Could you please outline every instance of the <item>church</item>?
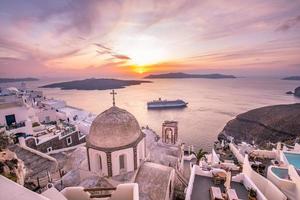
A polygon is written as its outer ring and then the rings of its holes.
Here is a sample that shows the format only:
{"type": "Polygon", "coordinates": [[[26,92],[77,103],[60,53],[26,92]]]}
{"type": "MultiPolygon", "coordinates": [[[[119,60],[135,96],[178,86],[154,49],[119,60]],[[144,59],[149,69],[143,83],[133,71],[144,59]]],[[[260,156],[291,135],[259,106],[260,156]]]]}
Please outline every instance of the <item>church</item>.
{"type": "Polygon", "coordinates": [[[140,166],[146,155],[145,148],[145,136],[142,132],[136,118],[129,112],[114,105],[114,106],[105,111],[96,117],[92,123],[88,137],[86,142],[89,172],[91,171],[102,176],[106,176],[111,177],[135,170],[140,166]]]}

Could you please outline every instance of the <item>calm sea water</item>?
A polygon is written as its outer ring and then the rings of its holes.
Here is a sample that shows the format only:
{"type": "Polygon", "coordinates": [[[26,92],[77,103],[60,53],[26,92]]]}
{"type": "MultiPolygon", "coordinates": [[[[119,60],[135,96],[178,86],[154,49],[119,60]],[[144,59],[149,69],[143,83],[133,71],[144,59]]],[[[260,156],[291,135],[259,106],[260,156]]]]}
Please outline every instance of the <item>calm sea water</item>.
{"type": "MultiPolygon", "coordinates": [[[[116,105],[134,114],[142,127],[148,125],[159,134],[161,134],[161,125],[164,120],[175,120],[179,122],[179,136],[182,142],[195,145],[196,148],[203,148],[209,151],[212,147],[214,142],[217,138],[218,133],[221,131],[228,121],[232,119],[238,114],[256,108],[269,105],[296,103],[300,103],[300,98],[285,94],[286,91],[293,90],[300,85],[300,81],[285,81],[274,78],[241,78],[237,79],[224,79],[220,80],[200,79],[167,79],[153,80],[153,83],[147,83],[116,90],[117,94],[116,99],[116,105]],[[184,109],[166,110],[147,110],[146,102],[160,97],[163,99],[182,99],[188,102],[188,107],[184,109]]],[[[46,96],[65,100],[69,105],[85,109],[96,114],[98,114],[112,106],[112,97],[109,90],[95,91],[63,90],[57,89],[42,89],[46,96]]],[[[27,86],[35,88],[44,84],[49,83],[49,81],[39,81],[37,82],[28,82],[27,86]]]]}

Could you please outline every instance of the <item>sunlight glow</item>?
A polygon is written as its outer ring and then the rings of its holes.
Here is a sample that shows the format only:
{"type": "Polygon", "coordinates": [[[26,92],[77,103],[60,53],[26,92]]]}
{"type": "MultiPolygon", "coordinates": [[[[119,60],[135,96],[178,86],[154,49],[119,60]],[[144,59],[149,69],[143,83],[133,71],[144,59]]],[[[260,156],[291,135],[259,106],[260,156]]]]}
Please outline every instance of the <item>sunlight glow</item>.
{"type": "Polygon", "coordinates": [[[146,67],[142,67],[142,66],[155,64],[164,61],[162,60],[166,58],[166,51],[162,45],[160,44],[156,38],[148,36],[142,36],[138,38],[131,38],[124,42],[123,42],[119,48],[123,54],[128,55],[131,59],[130,63],[133,65],[138,66],[138,72],[140,73],[144,73],[146,67]]]}

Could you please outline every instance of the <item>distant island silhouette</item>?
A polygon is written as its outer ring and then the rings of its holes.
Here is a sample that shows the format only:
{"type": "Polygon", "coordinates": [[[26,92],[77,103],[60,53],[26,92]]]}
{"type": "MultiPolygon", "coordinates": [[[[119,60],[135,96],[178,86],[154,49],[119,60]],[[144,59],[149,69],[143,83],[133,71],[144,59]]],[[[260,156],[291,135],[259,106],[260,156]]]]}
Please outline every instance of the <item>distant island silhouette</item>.
{"type": "Polygon", "coordinates": [[[143,78],[148,79],[180,79],[189,78],[197,78],[214,79],[227,79],[238,78],[232,75],[227,75],[215,73],[216,74],[192,74],[184,73],[178,72],[180,73],[174,73],[156,74],[152,74],[145,77],[143,78]]]}
{"type": "Polygon", "coordinates": [[[42,86],[39,88],[59,88],[63,90],[70,90],[74,89],[81,90],[101,90],[116,89],[125,88],[126,86],[137,85],[141,84],[142,83],[151,83],[151,81],[131,80],[108,79],[98,79],[92,78],[90,79],[78,80],[63,82],[55,83],[42,86]]]}
{"type": "Polygon", "coordinates": [[[292,76],[288,77],[282,78],[282,80],[300,80],[300,76],[292,76]]]}
{"type": "Polygon", "coordinates": [[[17,82],[32,81],[37,81],[40,79],[34,78],[0,78],[0,83],[4,83],[17,82]]]}

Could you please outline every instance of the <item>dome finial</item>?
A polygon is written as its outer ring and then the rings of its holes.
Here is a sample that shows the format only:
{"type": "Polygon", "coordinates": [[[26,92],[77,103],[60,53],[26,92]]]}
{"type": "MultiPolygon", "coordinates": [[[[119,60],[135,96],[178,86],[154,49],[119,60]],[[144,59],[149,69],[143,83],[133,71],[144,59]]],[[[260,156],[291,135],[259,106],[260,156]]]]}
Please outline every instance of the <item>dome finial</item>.
{"type": "Polygon", "coordinates": [[[115,95],[117,94],[113,89],[112,92],[109,94],[113,95],[113,106],[115,106],[115,95]]]}

